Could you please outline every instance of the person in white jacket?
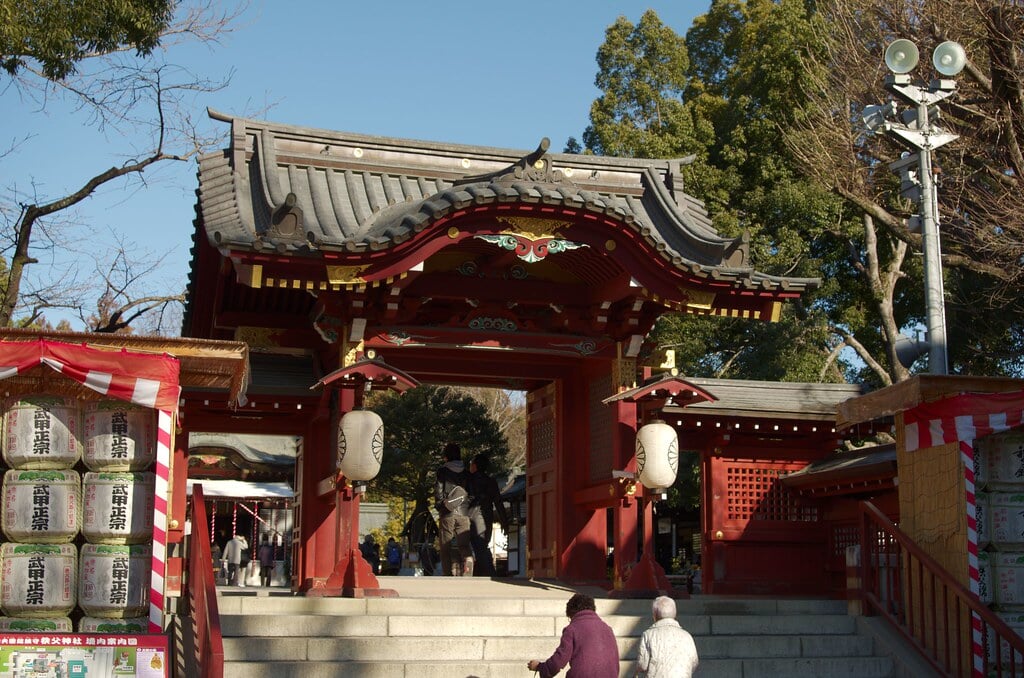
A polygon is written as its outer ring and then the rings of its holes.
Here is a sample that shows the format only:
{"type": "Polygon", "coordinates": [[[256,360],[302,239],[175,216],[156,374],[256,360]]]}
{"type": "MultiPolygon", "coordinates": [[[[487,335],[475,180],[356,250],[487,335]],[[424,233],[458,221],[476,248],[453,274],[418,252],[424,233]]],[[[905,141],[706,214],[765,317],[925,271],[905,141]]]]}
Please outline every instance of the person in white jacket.
{"type": "Polygon", "coordinates": [[[222,558],[228,562],[228,585],[235,584],[240,586],[244,586],[244,580],[239,578],[239,568],[242,557],[242,552],[250,548],[244,536],[235,534],[232,539],[228,541],[224,548],[222,558]]]}
{"type": "Polygon", "coordinates": [[[638,667],[635,675],[650,678],[691,678],[698,664],[698,655],[692,635],[681,627],[676,619],[676,603],[671,597],[660,596],[652,602],[652,616],[655,623],[642,634],[638,655],[638,667]]]}

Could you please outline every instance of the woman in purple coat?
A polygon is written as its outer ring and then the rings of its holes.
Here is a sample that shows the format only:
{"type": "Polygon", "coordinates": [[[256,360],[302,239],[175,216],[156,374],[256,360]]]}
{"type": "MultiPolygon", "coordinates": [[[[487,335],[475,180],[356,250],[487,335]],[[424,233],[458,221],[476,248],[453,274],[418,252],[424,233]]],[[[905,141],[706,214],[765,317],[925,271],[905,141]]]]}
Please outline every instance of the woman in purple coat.
{"type": "Polygon", "coordinates": [[[619,674],[619,657],[617,643],[612,629],[597,615],[594,598],[583,594],[574,594],[566,604],[566,614],[570,619],[569,625],[563,630],[560,644],[551,657],[545,661],[530,660],[527,665],[531,671],[539,671],[541,678],[550,678],[558,673],[567,664],[571,665],[566,678],[617,678],[619,674]]]}

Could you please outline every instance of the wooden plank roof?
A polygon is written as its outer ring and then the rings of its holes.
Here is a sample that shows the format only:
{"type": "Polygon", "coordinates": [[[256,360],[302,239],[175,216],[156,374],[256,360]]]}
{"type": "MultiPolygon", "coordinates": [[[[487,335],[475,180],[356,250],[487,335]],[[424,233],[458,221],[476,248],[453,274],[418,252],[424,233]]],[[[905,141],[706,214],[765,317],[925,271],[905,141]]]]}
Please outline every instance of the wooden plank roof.
{"type": "Polygon", "coordinates": [[[1024,380],[1002,377],[980,377],[957,375],[940,375],[922,374],[913,376],[906,380],[847,401],[839,407],[837,425],[842,429],[856,424],[894,415],[908,410],[922,403],[929,402],[964,393],[1000,393],[1024,389],[1024,380]]]}

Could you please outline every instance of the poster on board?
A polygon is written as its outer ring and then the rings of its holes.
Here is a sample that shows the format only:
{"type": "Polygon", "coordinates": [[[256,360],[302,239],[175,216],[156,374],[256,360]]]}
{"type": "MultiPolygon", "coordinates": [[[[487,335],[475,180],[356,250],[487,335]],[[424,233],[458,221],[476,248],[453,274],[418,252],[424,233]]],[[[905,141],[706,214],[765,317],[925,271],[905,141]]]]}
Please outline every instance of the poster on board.
{"type": "Polygon", "coordinates": [[[112,635],[25,633],[0,633],[0,678],[167,678],[169,674],[168,666],[167,637],[160,635],[112,635]]]}

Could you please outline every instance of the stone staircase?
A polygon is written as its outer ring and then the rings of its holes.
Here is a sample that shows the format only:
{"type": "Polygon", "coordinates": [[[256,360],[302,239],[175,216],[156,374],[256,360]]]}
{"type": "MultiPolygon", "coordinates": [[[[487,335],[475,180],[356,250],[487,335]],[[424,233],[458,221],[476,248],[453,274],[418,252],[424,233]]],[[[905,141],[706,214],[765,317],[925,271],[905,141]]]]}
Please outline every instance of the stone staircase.
{"type": "MultiPolygon", "coordinates": [[[[400,598],[306,598],[282,589],[220,589],[218,599],[224,643],[226,678],[317,678],[329,676],[377,678],[526,677],[532,675],[525,666],[529,658],[546,659],[553,651],[568,620],[564,616],[565,601],[577,590],[595,596],[598,613],[611,625],[619,640],[620,676],[633,676],[639,636],[650,625],[650,600],[609,599],[603,590],[532,581],[410,577],[381,578],[382,586],[399,590],[400,598]]],[[[870,634],[858,633],[857,618],[847,615],[844,601],[796,599],[746,599],[700,595],[678,602],[680,623],[693,634],[701,659],[698,678],[815,677],[885,678],[900,675],[892,659],[879,653],[870,634]]]]}

